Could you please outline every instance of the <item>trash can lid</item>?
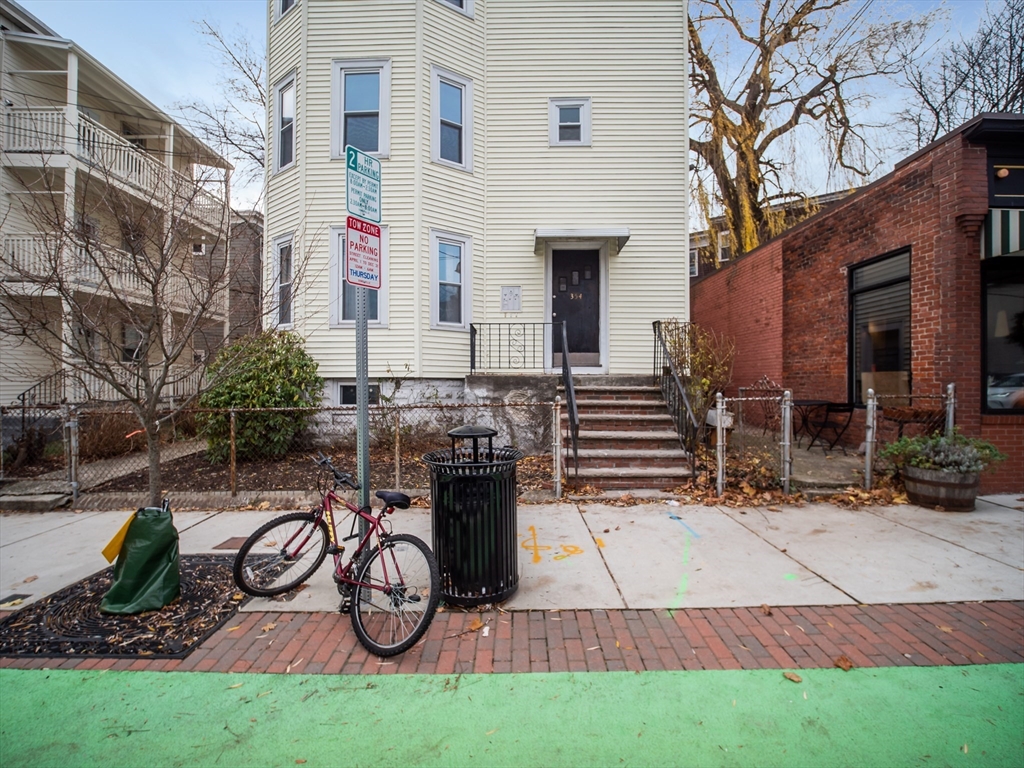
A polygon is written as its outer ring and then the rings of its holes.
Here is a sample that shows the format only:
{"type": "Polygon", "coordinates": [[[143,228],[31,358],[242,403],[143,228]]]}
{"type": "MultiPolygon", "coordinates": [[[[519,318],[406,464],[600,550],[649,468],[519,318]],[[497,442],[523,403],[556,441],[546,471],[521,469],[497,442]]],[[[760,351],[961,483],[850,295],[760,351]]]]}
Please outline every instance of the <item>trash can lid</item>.
{"type": "Polygon", "coordinates": [[[448,436],[452,438],[469,438],[492,437],[497,436],[498,431],[490,427],[477,425],[465,425],[448,431],[448,436]]]}

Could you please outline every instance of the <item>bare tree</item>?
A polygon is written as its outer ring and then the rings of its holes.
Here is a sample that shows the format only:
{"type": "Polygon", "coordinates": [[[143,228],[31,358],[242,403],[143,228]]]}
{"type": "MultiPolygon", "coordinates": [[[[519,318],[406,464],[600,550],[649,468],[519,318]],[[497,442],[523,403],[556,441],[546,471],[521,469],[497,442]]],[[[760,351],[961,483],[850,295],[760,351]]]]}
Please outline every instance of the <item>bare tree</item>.
{"type": "MultiPolygon", "coordinates": [[[[196,29],[203,35],[218,61],[220,99],[214,103],[198,100],[175,104],[185,123],[202,139],[225,154],[235,165],[235,181],[243,185],[258,184],[262,191],[266,148],[265,124],[267,103],[267,91],[265,66],[266,56],[262,45],[255,43],[242,33],[229,34],[207,21],[196,21],[196,29]]],[[[252,207],[257,207],[263,191],[252,207]]]]}
{"type": "Polygon", "coordinates": [[[905,55],[904,73],[911,96],[899,117],[910,128],[911,148],[920,148],[979,114],[987,112],[1024,113],[1024,0],[1006,0],[998,5],[989,4],[977,31],[970,37],[959,37],[933,52],[932,56],[922,59],[909,50],[905,55]]]}
{"type": "Polygon", "coordinates": [[[872,127],[864,118],[872,98],[871,87],[897,72],[904,57],[919,46],[933,17],[927,14],[915,19],[879,21],[873,0],[759,0],[743,3],[732,0],[694,0],[690,5],[689,38],[693,100],[691,115],[691,150],[696,154],[696,198],[706,219],[724,213],[734,253],[747,252],[779,231],[783,223],[782,204],[804,197],[792,189],[783,147],[806,154],[809,135],[796,130],[811,125],[824,143],[829,172],[844,172],[862,178],[875,168],[868,135],[872,127]],[[802,136],[801,150],[794,150],[797,136],[802,136]]]}
{"type": "Polygon", "coordinates": [[[227,282],[227,202],[208,192],[209,175],[164,174],[147,190],[124,183],[124,167],[116,173],[98,163],[79,175],[74,206],[65,206],[64,174],[45,166],[38,172],[11,171],[21,187],[7,217],[21,222],[28,234],[6,238],[0,261],[0,333],[27,346],[24,354],[7,356],[8,374],[19,366],[39,368],[40,362],[66,379],[61,383],[67,399],[79,402],[97,400],[127,403],[145,433],[149,460],[149,503],[160,502],[160,425],[191,402],[202,389],[205,361],[195,353],[195,338],[224,338],[227,282]]]}

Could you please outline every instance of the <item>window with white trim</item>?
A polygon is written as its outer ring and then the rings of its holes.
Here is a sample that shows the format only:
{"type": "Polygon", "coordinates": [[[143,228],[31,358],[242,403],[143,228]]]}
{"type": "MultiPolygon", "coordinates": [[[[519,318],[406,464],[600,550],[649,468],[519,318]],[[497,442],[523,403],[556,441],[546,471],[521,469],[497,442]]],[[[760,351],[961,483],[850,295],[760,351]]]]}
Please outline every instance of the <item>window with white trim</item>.
{"type": "Polygon", "coordinates": [[[431,229],[431,269],[432,275],[431,308],[431,326],[437,328],[468,329],[470,322],[469,314],[471,285],[472,241],[470,237],[431,229]]]}
{"type": "Polygon", "coordinates": [[[591,146],[591,98],[551,98],[549,102],[549,146],[591,146]]]}
{"type": "Polygon", "coordinates": [[[275,240],[274,248],[276,265],[277,305],[277,326],[289,326],[293,324],[293,272],[294,268],[293,255],[293,239],[291,235],[286,235],[275,240]]]}
{"type": "Polygon", "coordinates": [[[388,157],[389,151],[390,116],[390,60],[384,59],[338,60],[333,62],[332,158],[344,158],[346,144],[378,157],[388,157]]]}
{"type": "Polygon", "coordinates": [[[274,4],[275,18],[275,22],[285,15],[297,4],[297,0],[275,0],[274,4]]]}
{"type": "MultiPolygon", "coordinates": [[[[334,327],[354,324],[356,317],[356,287],[348,283],[344,278],[346,235],[346,227],[332,227],[330,241],[330,325],[334,327]]],[[[388,303],[388,272],[389,228],[381,225],[380,249],[381,271],[381,288],[368,290],[368,324],[383,327],[387,327],[388,303]]]]}
{"type": "Polygon", "coordinates": [[[471,18],[473,17],[474,7],[474,0],[438,0],[438,2],[451,7],[471,18]]]}
{"type": "Polygon", "coordinates": [[[731,235],[729,230],[723,230],[718,232],[717,241],[717,258],[720,263],[728,262],[731,258],[731,235]]]}
{"type": "Polygon", "coordinates": [[[699,275],[699,250],[695,245],[689,248],[689,274],[691,277],[695,277],[699,275]]]}
{"type": "Polygon", "coordinates": [[[274,103],[276,113],[274,137],[276,141],[274,159],[276,171],[281,171],[292,166],[295,160],[296,135],[295,131],[296,107],[296,93],[295,76],[293,72],[276,87],[274,103]]]}
{"type": "Polygon", "coordinates": [[[473,138],[472,134],[473,90],[472,80],[435,66],[432,69],[432,158],[434,162],[472,172],[473,138]]]}

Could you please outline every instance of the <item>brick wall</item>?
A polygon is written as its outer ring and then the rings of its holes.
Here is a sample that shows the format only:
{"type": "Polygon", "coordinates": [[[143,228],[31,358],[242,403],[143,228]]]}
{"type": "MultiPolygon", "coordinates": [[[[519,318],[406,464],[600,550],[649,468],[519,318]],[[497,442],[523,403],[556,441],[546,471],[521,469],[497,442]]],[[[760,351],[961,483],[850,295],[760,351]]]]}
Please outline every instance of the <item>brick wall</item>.
{"type": "MultiPolygon", "coordinates": [[[[957,422],[964,433],[992,440],[1010,459],[983,477],[983,492],[1024,491],[1024,415],[981,416],[981,288],[979,246],[980,227],[988,210],[986,151],[957,134],[925,153],[914,157],[886,177],[693,285],[691,295],[691,321],[728,332],[737,342],[736,383],[745,384],[766,373],[794,391],[794,397],[847,401],[849,324],[848,269],[867,260],[907,248],[911,250],[911,360],[912,390],[915,395],[940,395],[951,381],[957,386],[957,422]]],[[[851,429],[849,444],[856,445],[862,437],[863,427],[851,429]]],[[[863,424],[863,414],[857,413],[853,421],[863,424]]]]}
{"type": "Polygon", "coordinates": [[[764,375],[781,384],[783,376],[782,354],[783,318],[780,310],[783,296],[782,281],[781,242],[776,240],[759,249],[757,258],[740,260],[721,270],[696,281],[691,286],[691,320],[735,340],[737,350],[731,385],[725,394],[735,397],[738,387],[752,385],[764,375]]]}

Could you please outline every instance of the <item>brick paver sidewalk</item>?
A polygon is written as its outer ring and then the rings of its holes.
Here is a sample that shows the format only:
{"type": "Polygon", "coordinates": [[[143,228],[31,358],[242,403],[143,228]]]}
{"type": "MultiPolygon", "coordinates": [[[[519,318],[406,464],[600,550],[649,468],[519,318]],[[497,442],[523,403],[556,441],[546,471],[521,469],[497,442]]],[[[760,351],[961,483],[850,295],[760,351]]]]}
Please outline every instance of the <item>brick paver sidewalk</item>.
{"type": "Polygon", "coordinates": [[[1024,662],[1024,601],[1009,602],[835,606],[827,607],[774,607],[768,616],[760,609],[611,610],[488,612],[443,611],[437,614],[425,638],[407,653],[388,660],[369,655],[355,639],[348,616],[335,613],[294,613],[260,612],[238,614],[184,659],[34,658],[0,658],[0,667],[32,668],[162,670],[317,674],[458,673],[713,669],[803,669],[832,667],[841,655],[858,667],[955,665],[1024,662]]]}

